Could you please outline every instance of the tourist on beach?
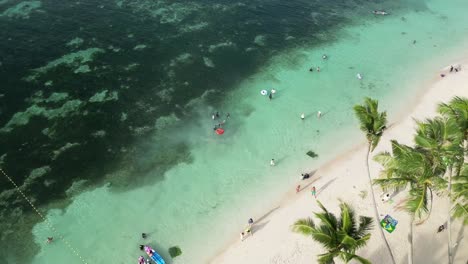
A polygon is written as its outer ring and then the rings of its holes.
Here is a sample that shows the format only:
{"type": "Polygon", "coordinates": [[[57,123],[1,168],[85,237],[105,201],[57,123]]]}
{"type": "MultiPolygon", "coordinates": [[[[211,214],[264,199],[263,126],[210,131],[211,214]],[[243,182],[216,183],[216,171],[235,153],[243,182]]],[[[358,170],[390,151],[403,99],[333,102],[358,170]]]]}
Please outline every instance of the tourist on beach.
{"type": "Polygon", "coordinates": [[[311,194],[315,197],[313,198],[316,198],[316,188],[314,185],[311,190],[311,194]]]}
{"type": "Polygon", "coordinates": [[[450,72],[453,72],[454,68],[453,65],[451,65],[450,70],[450,72]]]}
{"type": "Polygon", "coordinates": [[[301,173],[301,180],[307,179],[311,176],[307,173],[303,173],[302,175],[301,173]]]}
{"type": "Polygon", "coordinates": [[[299,184],[296,188],[296,193],[300,192],[300,190],[301,186],[299,184]]]}
{"type": "Polygon", "coordinates": [[[227,119],[231,118],[230,117],[230,113],[227,113],[226,118],[227,119]]]}
{"type": "Polygon", "coordinates": [[[437,233],[439,233],[443,231],[444,231],[445,227],[445,225],[442,225],[438,227],[438,229],[437,233]]]}
{"type": "Polygon", "coordinates": [[[139,249],[143,251],[144,249],[144,245],[139,245],[139,249]]]}
{"type": "Polygon", "coordinates": [[[319,111],[317,113],[317,118],[319,118],[320,119],[322,115],[322,113],[323,112],[319,111]]]}
{"type": "Polygon", "coordinates": [[[240,236],[242,242],[244,240],[244,236],[245,236],[244,232],[242,232],[241,231],[240,236]]]}
{"type": "Polygon", "coordinates": [[[275,160],[273,159],[271,159],[270,164],[271,166],[275,166],[275,160]]]}
{"type": "Polygon", "coordinates": [[[145,239],[147,238],[147,234],[146,233],[142,233],[141,236],[144,240],[145,239]]]}
{"type": "Polygon", "coordinates": [[[304,120],[305,118],[305,114],[303,112],[301,115],[301,119],[304,120]]]}
{"type": "Polygon", "coordinates": [[[213,121],[215,118],[215,114],[213,112],[212,117],[213,121]]]}
{"type": "Polygon", "coordinates": [[[219,115],[219,112],[216,112],[215,117],[217,118],[221,117],[219,115]]]}
{"type": "Polygon", "coordinates": [[[273,96],[272,93],[269,93],[269,96],[268,96],[271,101],[273,96]]]}
{"type": "Polygon", "coordinates": [[[249,218],[248,222],[249,226],[252,226],[254,222],[252,218],[249,218]]]}
{"type": "Polygon", "coordinates": [[[53,241],[53,237],[47,237],[47,241],[45,241],[49,244],[53,241]]]}
{"type": "Polygon", "coordinates": [[[245,231],[245,236],[249,235],[253,235],[252,231],[251,233],[251,228],[249,227],[247,227],[245,231]]]}

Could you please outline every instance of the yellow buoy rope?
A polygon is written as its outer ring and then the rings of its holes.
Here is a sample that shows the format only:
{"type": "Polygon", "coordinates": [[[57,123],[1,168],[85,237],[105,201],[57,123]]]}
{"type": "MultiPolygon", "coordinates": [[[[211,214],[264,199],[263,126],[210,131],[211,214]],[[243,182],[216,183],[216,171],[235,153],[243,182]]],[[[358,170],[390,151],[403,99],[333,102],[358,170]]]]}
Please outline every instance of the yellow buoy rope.
{"type": "Polygon", "coordinates": [[[29,204],[32,208],[40,217],[53,232],[55,235],[57,237],[64,242],[67,247],[85,264],[87,264],[87,262],[78,252],[58,231],[51,223],[48,219],[44,217],[44,216],[34,205],[21,190],[17,184],[4,172],[2,168],[0,168],[1,173],[13,184],[16,189],[29,204]]]}

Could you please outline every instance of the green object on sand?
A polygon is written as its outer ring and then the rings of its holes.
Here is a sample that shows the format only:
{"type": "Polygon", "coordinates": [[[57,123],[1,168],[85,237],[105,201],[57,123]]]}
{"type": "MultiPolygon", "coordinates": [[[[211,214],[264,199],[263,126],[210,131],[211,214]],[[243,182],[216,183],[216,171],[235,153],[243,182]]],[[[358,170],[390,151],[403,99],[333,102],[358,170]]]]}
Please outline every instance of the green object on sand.
{"type": "Polygon", "coordinates": [[[175,246],[171,247],[170,247],[168,251],[169,251],[169,256],[170,254],[171,258],[174,258],[182,254],[182,252],[180,248],[181,247],[175,246]]]}
{"type": "Polygon", "coordinates": [[[386,215],[381,221],[380,223],[383,229],[384,228],[387,232],[392,233],[396,228],[396,224],[397,226],[398,222],[397,220],[392,218],[390,215],[386,215]]]}

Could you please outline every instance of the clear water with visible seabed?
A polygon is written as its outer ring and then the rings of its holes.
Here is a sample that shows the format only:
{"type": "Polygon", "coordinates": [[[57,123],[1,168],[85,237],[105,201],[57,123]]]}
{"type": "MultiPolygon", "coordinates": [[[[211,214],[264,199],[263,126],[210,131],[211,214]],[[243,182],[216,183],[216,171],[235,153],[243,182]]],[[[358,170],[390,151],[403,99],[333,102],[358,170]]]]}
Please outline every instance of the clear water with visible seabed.
{"type": "MultiPolygon", "coordinates": [[[[148,242],[168,260],[167,248],[179,245],[184,253],[174,263],[204,263],[235,238],[249,217],[258,217],[272,208],[298,181],[300,173],[313,170],[362,139],[353,117],[352,106],[367,96],[379,98],[382,108],[389,111],[390,119],[421,90],[421,80],[433,79],[435,70],[458,58],[468,31],[465,15],[468,1],[401,1],[397,4],[385,1],[326,4],[319,1],[313,3],[268,1],[229,3],[225,1],[196,1],[184,3],[170,3],[166,1],[131,1],[103,2],[102,6],[87,1],[48,9],[47,1],[17,7],[21,12],[9,9],[0,16],[20,28],[42,15],[57,16],[62,31],[74,21],[64,21],[60,13],[78,8],[89,12],[81,16],[100,15],[110,25],[119,24],[112,20],[119,10],[131,14],[124,21],[133,31],[128,33],[125,25],[108,36],[96,36],[89,28],[78,37],[66,39],[66,44],[74,53],[66,55],[67,47],[32,61],[17,63],[26,69],[17,83],[30,83],[29,91],[5,92],[6,96],[22,102],[16,110],[5,102],[2,133],[10,139],[9,148],[14,148],[33,132],[48,135],[42,144],[56,144],[49,164],[37,152],[25,173],[36,167],[43,168],[21,178],[25,193],[39,201],[49,220],[88,263],[133,263],[141,253],[137,245],[148,242]],[[62,182],[54,172],[66,172],[68,168],[74,171],[71,181],[62,182]],[[223,136],[215,135],[212,127],[225,119],[223,136]],[[370,12],[382,5],[391,15],[375,16],[370,12]],[[277,91],[271,100],[259,93],[264,89],[277,91]],[[319,159],[312,159],[305,154],[309,149],[319,154],[319,159]],[[64,124],[77,128],[76,135],[64,128],[64,124]],[[211,114],[220,111],[220,119],[212,121],[211,114]],[[141,231],[150,234],[147,240],[140,239],[141,231]],[[99,169],[88,169],[87,160],[99,169]],[[276,166],[270,166],[270,158],[276,159],[276,166]],[[319,120],[316,116],[317,110],[324,113],[319,120]],[[99,168],[110,162],[111,169],[99,168]],[[66,89],[74,84],[79,91],[66,89]],[[224,18],[215,12],[228,12],[224,18]],[[120,155],[100,156],[116,152],[120,155]],[[74,126],[83,121],[85,126],[74,126]],[[93,177],[81,175],[89,172],[93,177]]],[[[51,244],[43,243],[52,231],[25,209],[20,218],[24,226],[4,225],[2,245],[9,239],[11,244],[2,248],[0,256],[8,263],[14,263],[28,255],[27,262],[37,264],[56,262],[82,263],[59,239],[51,244]],[[17,237],[6,231],[16,229],[23,235],[32,229],[32,235],[17,237]]],[[[11,168],[21,153],[5,148],[4,168],[11,168]]],[[[16,1],[1,1],[1,5],[14,5],[16,1]]],[[[10,202],[6,209],[13,211],[15,204],[10,202]]],[[[21,216],[10,214],[10,220],[21,216]]]]}

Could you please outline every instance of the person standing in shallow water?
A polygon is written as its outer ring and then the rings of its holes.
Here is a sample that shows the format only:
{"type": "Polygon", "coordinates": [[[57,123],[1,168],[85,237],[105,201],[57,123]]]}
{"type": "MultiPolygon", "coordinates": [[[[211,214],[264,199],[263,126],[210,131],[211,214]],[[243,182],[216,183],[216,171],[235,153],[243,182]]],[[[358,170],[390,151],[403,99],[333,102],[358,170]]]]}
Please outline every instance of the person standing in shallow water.
{"type": "Polygon", "coordinates": [[[275,160],[273,159],[271,159],[270,164],[271,166],[275,166],[275,160]]]}
{"type": "Polygon", "coordinates": [[[303,112],[301,115],[301,119],[304,120],[305,118],[305,114],[303,112]]]}
{"type": "Polygon", "coordinates": [[[268,96],[271,101],[273,96],[272,93],[269,93],[269,96],[268,96]]]}

